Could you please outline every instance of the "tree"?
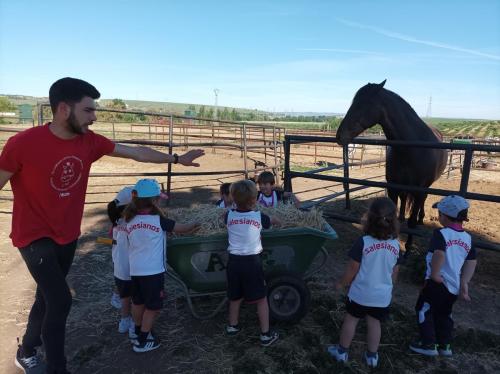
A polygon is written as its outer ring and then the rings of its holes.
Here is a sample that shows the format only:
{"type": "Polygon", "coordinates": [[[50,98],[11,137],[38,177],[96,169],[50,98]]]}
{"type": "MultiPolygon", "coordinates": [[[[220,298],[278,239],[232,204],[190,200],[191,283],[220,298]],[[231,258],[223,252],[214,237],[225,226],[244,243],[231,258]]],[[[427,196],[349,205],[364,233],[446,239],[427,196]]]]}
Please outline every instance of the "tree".
{"type": "Polygon", "coordinates": [[[7,99],[9,98],[2,96],[0,96],[0,112],[10,112],[17,111],[18,107],[7,99]]]}
{"type": "Polygon", "coordinates": [[[125,110],[127,107],[126,103],[121,99],[117,98],[116,98],[112,100],[112,102],[106,105],[107,108],[112,109],[125,110]]]}
{"type": "Polygon", "coordinates": [[[221,118],[219,119],[225,120],[229,120],[230,117],[229,112],[227,108],[228,107],[224,107],[224,108],[221,114],[221,118]]]}
{"type": "Polygon", "coordinates": [[[206,115],[205,106],[202,105],[199,110],[198,115],[197,113],[197,117],[201,118],[205,118],[206,115]]]}

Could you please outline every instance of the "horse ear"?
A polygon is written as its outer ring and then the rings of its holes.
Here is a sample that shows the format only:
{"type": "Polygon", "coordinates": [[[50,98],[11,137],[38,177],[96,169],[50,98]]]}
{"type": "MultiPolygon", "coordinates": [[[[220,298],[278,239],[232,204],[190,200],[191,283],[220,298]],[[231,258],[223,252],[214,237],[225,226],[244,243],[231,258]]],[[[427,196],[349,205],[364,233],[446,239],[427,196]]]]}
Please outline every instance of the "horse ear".
{"type": "Polygon", "coordinates": [[[379,84],[377,85],[381,88],[384,87],[385,83],[386,83],[386,79],[379,84]]]}

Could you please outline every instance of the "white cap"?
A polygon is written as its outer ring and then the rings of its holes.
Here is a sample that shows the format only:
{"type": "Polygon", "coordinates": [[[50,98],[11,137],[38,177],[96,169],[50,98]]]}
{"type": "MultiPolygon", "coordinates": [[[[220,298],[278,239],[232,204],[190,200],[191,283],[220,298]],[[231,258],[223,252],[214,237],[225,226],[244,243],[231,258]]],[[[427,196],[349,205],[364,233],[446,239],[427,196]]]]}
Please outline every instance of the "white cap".
{"type": "Polygon", "coordinates": [[[122,206],[127,205],[131,202],[132,198],[132,193],[133,187],[129,186],[128,186],[119,191],[115,198],[116,204],[118,206],[122,206]]]}
{"type": "Polygon", "coordinates": [[[470,206],[467,200],[460,196],[456,195],[450,195],[445,197],[437,203],[433,204],[433,208],[436,208],[442,213],[449,217],[461,220],[467,220],[467,210],[470,206]]]}

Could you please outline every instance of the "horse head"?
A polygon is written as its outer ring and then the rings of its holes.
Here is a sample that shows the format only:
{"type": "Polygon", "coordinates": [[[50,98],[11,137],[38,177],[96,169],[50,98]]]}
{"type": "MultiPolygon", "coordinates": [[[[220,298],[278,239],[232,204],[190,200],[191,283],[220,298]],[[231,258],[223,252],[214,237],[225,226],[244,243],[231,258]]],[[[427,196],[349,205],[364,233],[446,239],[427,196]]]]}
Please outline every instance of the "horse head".
{"type": "Polygon", "coordinates": [[[360,134],[365,130],[377,124],[382,112],[380,105],[377,105],[379,94],[383,88],[386,81],[386,80],[378,84],[374,83],[369,83],[358,90],[351,105],[341,123],[337,131],[337,139],[338,143],[343,145],[349,143],[354,138],[360,134]]]}

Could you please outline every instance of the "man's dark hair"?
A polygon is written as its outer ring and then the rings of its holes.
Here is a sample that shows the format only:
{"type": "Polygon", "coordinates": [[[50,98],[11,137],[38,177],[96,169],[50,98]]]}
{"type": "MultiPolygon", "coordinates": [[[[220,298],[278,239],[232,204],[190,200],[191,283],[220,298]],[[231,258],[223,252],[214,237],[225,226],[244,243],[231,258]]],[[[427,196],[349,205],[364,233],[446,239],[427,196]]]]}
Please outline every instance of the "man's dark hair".
{"type": "Polygon", "coordinates": [[[68,77],[60,79],[53,83],[49,90],[49,100],[53,114],[55,114],[58,106],[60,102],[64,102],[70,105],[72,105],[80,101],[87,96],[93,99],[98,99],[100,95],[99,91],[94,86],[87,82],[79,79],[68,77]]]}

